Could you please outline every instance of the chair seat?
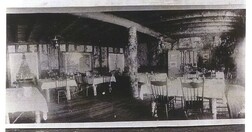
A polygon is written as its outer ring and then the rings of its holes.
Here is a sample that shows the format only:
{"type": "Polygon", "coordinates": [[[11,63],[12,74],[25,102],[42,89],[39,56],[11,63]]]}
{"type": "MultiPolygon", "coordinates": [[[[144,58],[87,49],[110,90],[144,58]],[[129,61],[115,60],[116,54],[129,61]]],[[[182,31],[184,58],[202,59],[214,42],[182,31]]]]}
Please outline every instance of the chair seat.
{"type": "Polygon", "coordinates": [[[190,116],[194,116],[197,118],[195,119],[200,119],[201,116],[202,118],[203,112],[204,94],[204,80],[205,80],[204,76],[201,78],[199,78],[195,80],[192,80],[183,78],[183,80],[181,77],[181,85],[183,96],[183,102],[185,115],[188,119],[189,117],[190,116]]]}
{"type": "Polygon", "coordinates": [[[196,109],[194,110],[198,109],[203,108],[203,101],[202,100],[200,101],[185,101],[185,107],[184,105],[185,109],[194,109],[192,110],[196,109]]]}
{"type": "Polygon", "coordinates": [[[160,95],[158,97],[157,95],[157,99],[156,97],[154,101],[161,104],[167,104],[176,99],[174,98],[176,97],[170,96],[169,97],[160,95]]]}
{"type": "Polygon", "coordinates": [[[66,99],[67,98],[66,95],[66,90],[64,89],[58,89],[57,92],[57,103],[59,104],[60,103],[60,99],[64,99],[62,98],[66,99]]]}

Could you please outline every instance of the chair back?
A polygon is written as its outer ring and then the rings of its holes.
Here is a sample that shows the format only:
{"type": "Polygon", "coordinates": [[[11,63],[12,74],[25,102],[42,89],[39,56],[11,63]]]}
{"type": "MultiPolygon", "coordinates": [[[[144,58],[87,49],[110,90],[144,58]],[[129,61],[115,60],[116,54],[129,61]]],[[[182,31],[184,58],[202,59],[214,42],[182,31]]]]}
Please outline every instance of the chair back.
{"type": "Polygon", "coordinates": [[[156,80],[150,81],[152,96],[153,96],[155,101],[161,102],[168,101],[168,91],[167,78],[166,80],[158,81],[156,80]]]}
{"type": "Polygon", "coordinates": [[[181,84],[183,96],[184,102],[185,104],[183,105],[187,108],[185,109],[194,109],[203,108],[204,89],[204,81],[205,81],[204,77],[202,78],[201,78],[193,80],[189,80],[181,79],[181,84]]]}
{"type": "Polygon", "coordinates": [[[78,74],[74,74],[74,78],[77,84],[80,85],[78,84],[83,84],[84,83],[83,76],[81,73],[76,73],[78,74]]]}

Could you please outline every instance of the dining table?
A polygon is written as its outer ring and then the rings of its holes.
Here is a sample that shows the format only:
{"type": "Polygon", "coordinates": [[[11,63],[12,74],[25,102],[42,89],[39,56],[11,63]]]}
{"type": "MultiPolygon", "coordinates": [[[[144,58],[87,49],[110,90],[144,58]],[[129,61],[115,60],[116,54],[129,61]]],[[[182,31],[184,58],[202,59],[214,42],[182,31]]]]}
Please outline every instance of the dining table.
{"type": "Polygon", "coordinates": [[[45,95],[48,102],[50,102],[50,91],[51,89],[55,89],[61,87],[65,87],[66,89],[66,96],[67,100],[71,100],[71,98],[70,87],[75,86],[73,87],[77,87],[77,84],[75,80],[70,78],[66,78],[68,79],[40,79],[38,80],[38,84],[40,89],[45,91],[45,95]]]}
{"type": "MultiPolygon", "coordinates": [[[[224,103],[226,102],[226,98],[225,93],[226,88],[225,83],[225,79],[223,78],[208,78],[210,79],[205,79],[204,84],[204,97],[208,99],[209,99],[210,105],[212,109],[211,110],[213,115],[213,119],[217,119],[217,99],[222,99],[224,103]]],[[[166,77],[164,73],[155,74],[151,75],[149,74],[142,73],[138,74],[138,81],[142,84],[140,88],[139,97],[142,101],[144,98],[144,94],[152,94],[149,81],[152,80],[159,80],[166,79],[167,75],[166,77]]],[[[194,81],[190,79],[184,79],[184,77],[178,77],[176,78],[168,79],[167,84],[168,88],[168,92],[169,96],[174,96],[178,97],[178,96],[182,97],[183,95],[181,85],[181,80],[190,81],[194,81]]]]}
{"type": "Polygon", "coordinates": [[[22,112],[35,112],[35,119],[36,123],[40,123],[41,121],[41,113],[44,120],[47,120],[48,106],[46,100],[39,90],[35,87],[24,87],[22,88],[7,88],[6,91],[6,123],[10,123],[9,113],[22,112]]]}
{"type": "Polygon", "coordinates": [[[87,83],[92,85],[94,93],[94,96],[97,96],[97,85],[104,83],[109,83],[110,89],[109,91],[111,92],[112,89],[111,84],[112,82],[116,82],[116,80],[115,76],[111,75],[113,76],[95,76],[87,77],[84,81],[87,83]]]}

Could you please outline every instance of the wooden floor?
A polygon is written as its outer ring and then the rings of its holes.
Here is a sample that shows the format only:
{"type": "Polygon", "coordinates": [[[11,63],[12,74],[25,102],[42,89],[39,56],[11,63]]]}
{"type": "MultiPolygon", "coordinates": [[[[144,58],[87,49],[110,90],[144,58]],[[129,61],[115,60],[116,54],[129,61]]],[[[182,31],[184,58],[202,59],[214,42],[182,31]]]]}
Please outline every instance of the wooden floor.
{"type": "Polygon", "coordinates": [[[169,127],[163,128],[165,127],[153,128],[115,128],[97,129],[89,129],[71,128],[66,129],[60,128],[62,129],[56,128],[51,129],[45,128],[27,129],[6,129],[6,132],[14,132],[12,131],[19,132],[32,132],[36,131],[49,132],[102,132],[144,132],[185,132],[245,132],[245,126],[244,124],[242,125],[236,125],[218,126],[203,126],[185,127],[169,127]]]}
{"type": "MultiPolygon", "coordinates": [[[[42,123],[57,123],[80,122],[102,122],[125,121],[138,121],[167,120],[165,117],[165,112],[160,112],[159,118],[153,118],[151,115],[151,107],[150,100],[146,99],[147,100],[143,100],[132,98],[127,92],[123,91],[113,91],[113,94],[108,94],[102,95],[100,91],[96,97],[92,96],[87,97],[83,95],[77,96],[70,101],[66,101],[66,99],[62,99],[59,104],[55,100],[48,104],[49,110],[48,114],[48,118],[46,121],[42,120],[42,123]]],[[[169,116],[169,120],[184,120],[186,119],[183,111],[180,106],[179,102],[178,100],[176,105],[175,110],[170,111],[169,116]]],[[[35,123],[35,114],[32,112],[25,112],[15,123],[35,123]]],[[[10,120],[12,123],[20,113],[10,114],[10,120]]],[[[207,115],[202,119],[211,119],[211,115],[207,115]]],[[[217,118],[229,118],[226,116],[220,116],[217,118]]]]}

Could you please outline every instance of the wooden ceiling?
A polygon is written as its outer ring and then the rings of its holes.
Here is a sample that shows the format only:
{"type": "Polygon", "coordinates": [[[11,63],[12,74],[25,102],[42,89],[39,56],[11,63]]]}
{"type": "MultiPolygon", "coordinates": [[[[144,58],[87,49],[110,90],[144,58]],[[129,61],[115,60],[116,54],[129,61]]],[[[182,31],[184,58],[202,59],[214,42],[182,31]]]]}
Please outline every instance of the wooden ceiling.
{"type": "Polygon", "coordinates": [[[245,33],[245,10],[241,9],[231,10],[223,9],[225,10],[178,10],[156,11],[129,11],[94,13],[77,13],[72,14],[62,13],[45,13],[7,14],[7,41],[11,43],[21,41],[25,42],[44,43],[49,43],[54,36],[57,35],[61,36],[62,41],[83,44],[90,43],[94,45],[116,46],[120,47],[128,43],[128,28],[131,26],[137,26],[139,34],[138,40],[141,42],[147,42],[159,37],[160,36],[165,36],[166,40],[170,42],[175,42],[178,38],[185,37],[211,35],[236,34],[245,33]]]}

